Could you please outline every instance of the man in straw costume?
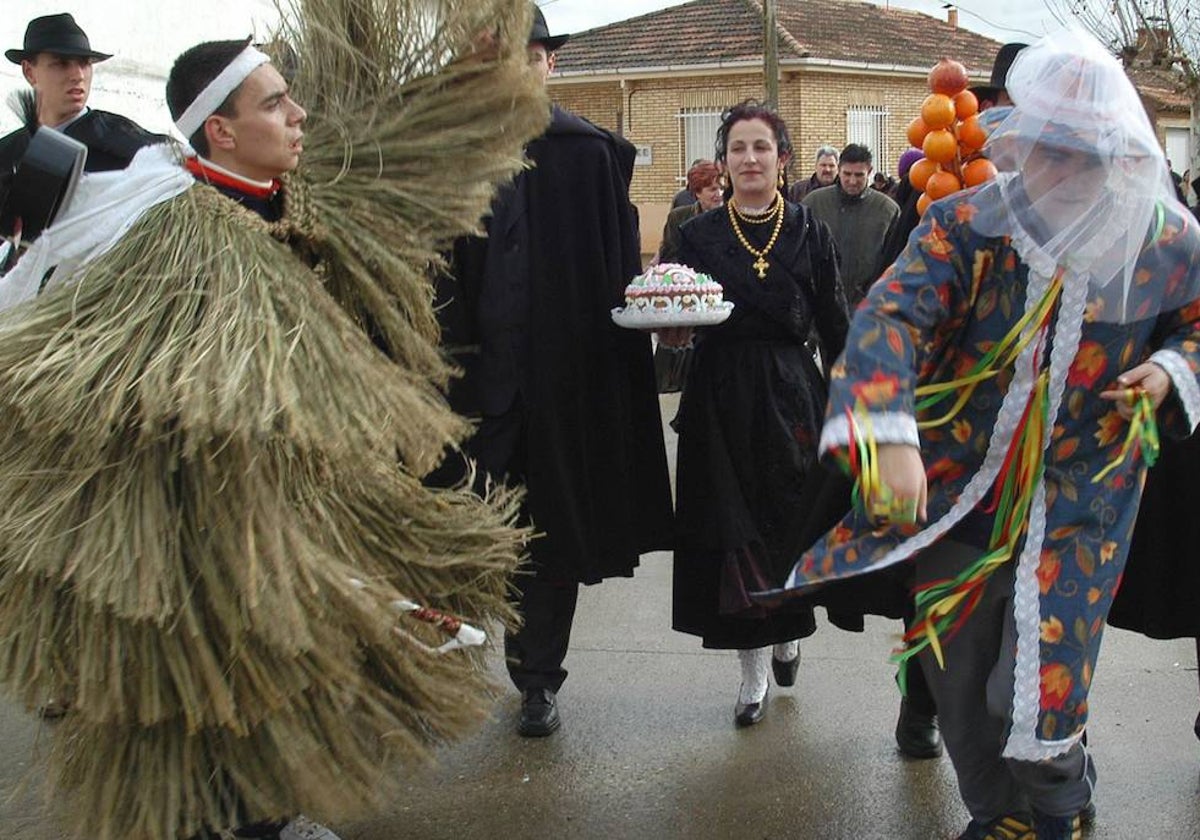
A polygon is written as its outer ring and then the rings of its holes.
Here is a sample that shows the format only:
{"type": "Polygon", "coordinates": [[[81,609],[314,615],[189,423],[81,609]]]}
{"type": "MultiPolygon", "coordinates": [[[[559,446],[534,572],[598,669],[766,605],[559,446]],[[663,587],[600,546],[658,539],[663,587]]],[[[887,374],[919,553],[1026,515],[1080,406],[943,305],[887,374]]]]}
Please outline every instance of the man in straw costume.
{"type": "Polygon", "coordinates": [[[1072,838],[1079,834],[1079,812],[1090,803],[1096,773],[1083,743],[1090,687],[1108,609],[1122,573],[1145,471],[1157,448],[1157,429],[1183,437],[1200,423],[1200,241],[1193,216],[1174,197],[1157,139],[1119,62],[1085,33],[1064,31],[1020,52],[1006,79],[1015,106],[989,137],[988,152],[1002,173],[995,181],[933,203],[899,259],[873,288],[854,318],[844,354],[831,371],[831,396],[820,448],[826,456],[848,462],[857,476],[860,505],[797,563],[788,585],[795,591],[909,560],[915,562],[917,618],[900,658],[917,655],[935,696],[941,727],[971,821],[962,838],[1072,838]]]}
{"type": "MultiPolygon", "coordinates": [[[[170,93],[177,123],[204,156],[186,158],[168,144],[143,149],[123,174],[86,176],[67,217],[44,233],[0,285],[0,410],[6,426],[0,493],[0,633],[6,642],[0,680],[29,705],[65,690],[76,704],[56,732],[48,760],[50,786],[70,798],[72,827],[89,838],[163,840],[307,811],[344,819],[374,805],[387,763],[421,758],[432,746],[466,732],[484,714],[490,685],[472,657],[444,649],[444,628],[471,642],[451,620],[434,627],[396,613],[414,603],[481,621],[511,618],[505,595],[526,534],[511,526],[517,502],[508,492],[484,500],[465,489],[427,490],[420,479],[467,430],[439,392],[451,371],[440,354],[427,274],[452,240],[474,229],[495,188],[519,166],[522,145],[545,127],[547,100],[525,62],[526,0],[429,3],[403,0],[305,0],[285,21],[281,49],[296,66],[291,90],[264,54],[242,42],[180,59],[170,93]]],[[[280,836],[322,836],[312,824],[281,829],[280,836]]]]}

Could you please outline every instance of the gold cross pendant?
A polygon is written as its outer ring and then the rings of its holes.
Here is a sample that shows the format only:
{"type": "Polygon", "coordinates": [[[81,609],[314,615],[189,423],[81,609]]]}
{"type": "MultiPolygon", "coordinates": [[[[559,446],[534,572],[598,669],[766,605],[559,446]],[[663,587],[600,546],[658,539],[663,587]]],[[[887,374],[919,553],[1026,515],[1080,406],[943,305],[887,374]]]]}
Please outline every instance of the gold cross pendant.
{"type": "Polygon", "coordinates": [[[756,261],[751,266],[756,269],[760,280],[765,279],[766,275],[766,271],[769,267],[769,264],[761,254],[756,261]]]}

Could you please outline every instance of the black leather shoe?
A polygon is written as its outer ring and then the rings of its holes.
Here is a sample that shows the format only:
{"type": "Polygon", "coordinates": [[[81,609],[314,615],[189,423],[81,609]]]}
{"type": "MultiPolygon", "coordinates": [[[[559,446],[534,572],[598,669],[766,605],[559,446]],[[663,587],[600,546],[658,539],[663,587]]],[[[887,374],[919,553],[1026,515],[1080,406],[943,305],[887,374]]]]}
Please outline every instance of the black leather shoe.
{"type": "Polygon", "coordinates": [[[735,705],[735,726],[740,727],[747,727],[757,724],[764,718],[767,701],[769,697],[769,687],[760,702],[750,703],[743,703],[739,700],[735,705]]]}
{"type": "Polygon", "coordinates": [[[775,681],[778,686],[783,687],[790,687],[794,685],[797,677],[800,661],[800,655],[798,651],[796,657],[789,661],[783,661],[772,657],[772,668],[775,681]]]}
{"type": "Polygon", "coordinates": [[[943,744],[936,716],[924,714],[914,711],[906,699],[902,699],[899,716],[896,725],[895,736],[898,747],[903,754],[915,759],[928,759],[940,757],[943,753],[943,744]]]}
{"type": "Polygon", "coordinates": [[[548,688],[525,689],[522,695],[522,701],[518,732],[523,737],[544,737],[550,735],[560,727],[561,723],[557,707],[555,692],[548,688]]]}

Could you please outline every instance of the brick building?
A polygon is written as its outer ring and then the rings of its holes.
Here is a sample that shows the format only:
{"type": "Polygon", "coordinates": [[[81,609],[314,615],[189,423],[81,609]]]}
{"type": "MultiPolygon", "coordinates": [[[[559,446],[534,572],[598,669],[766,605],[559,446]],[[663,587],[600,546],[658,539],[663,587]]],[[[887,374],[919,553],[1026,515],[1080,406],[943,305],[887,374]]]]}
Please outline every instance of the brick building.
{"type": "MultiPolygon", "coordinates": [[[[757,0],[696,0],[577,34],[559,51],[557,70],[550,82],[550,93],[558,103],[631,140],[640,153],[631,192],[642,214],[644,251],[656,248],[663,217],[692,160],[712,157],[715,130],[721,109],[749,97],[763,98],[763,7],[757,0]]],[[[999,42],[958,27],[954,9],[944,21],[920,13],[847,0],[777,0],[781,113],[788,124],[797,153],[791,177],[808,178],[817,147],[827,143],[839,148],[849,142],[863,142],[874,150],[877,169],[891,173],[907,144],[905,130],[927,93],[926,78],[929,68],[946,54],[964,63],[974,79],[987,80],[999,42]]]]}

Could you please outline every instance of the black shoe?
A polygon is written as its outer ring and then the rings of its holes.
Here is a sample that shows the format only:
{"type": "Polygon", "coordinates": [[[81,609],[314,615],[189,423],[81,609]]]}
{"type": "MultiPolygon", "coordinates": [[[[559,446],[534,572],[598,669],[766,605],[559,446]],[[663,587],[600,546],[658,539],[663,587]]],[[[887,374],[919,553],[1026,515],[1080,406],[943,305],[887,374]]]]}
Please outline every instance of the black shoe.
{"type": "Polygon", "coordinates": [[[1198,714],[1194,726],[1194,732],[1197,738],[1200,739],[1200,714],[1198,714]]]}
{"type": "Polygon", "coordinates": [[[555,692],[548,688],[534,688],[523,691],[518,733],[523,737],[544,737],[550,735],[560,727],[561,722],[557,707],[555,692]]]}
{"type": "Polygon", "coordinates": [[[797,654],[791,661],[783,661],[772,657],[772,668],[776,684],[781,687],[790,687],[794,685],[797,677],[800,660],[800,655],[798,651],[797,654]]]}
{"type": "Polygon", "coordinates": [[[1038,840],[1081,840],[1082,834],[1082,827],[1081,812],[1069,817],[1055,817],[1039,813],[1035,810],[1033,819],[1034,837],[1038,840]]]}
{"type": "Polygon", "coordinates": [[[944,750],[936,716],[920,713],[914,710],[906,698],[902,700],[895,731],[897,746],[903,754],[916,759],[930,759],[940,757],[944,750]]]}
{"type": "Polygon", "coordinates": [[[760,701],[753,703],[743,703],[739,700],[735,705],[735,726],[740,727],[747,727],[757,724],[764,718],[766,705],[769,695],[769,687],[760,701]]]}

